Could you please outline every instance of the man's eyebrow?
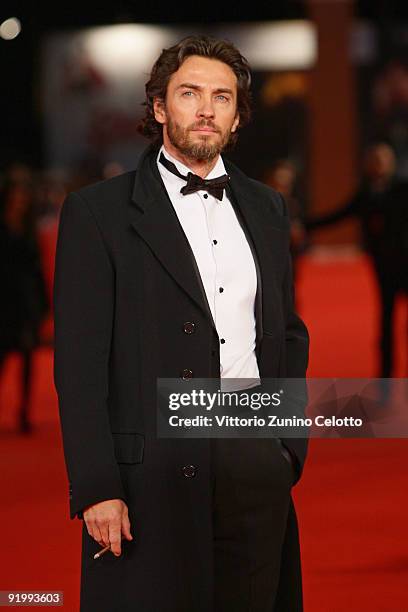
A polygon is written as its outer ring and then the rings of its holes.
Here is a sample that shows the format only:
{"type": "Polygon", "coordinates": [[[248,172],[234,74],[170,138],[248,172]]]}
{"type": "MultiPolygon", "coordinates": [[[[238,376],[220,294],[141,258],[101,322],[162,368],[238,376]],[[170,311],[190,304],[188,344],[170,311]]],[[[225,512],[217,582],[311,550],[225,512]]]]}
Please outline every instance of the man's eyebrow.
{"type": "MultiPolygon", "coordinates": [[[[196,90],[202,90],[202,87],[196,84],[190,83],[181,83],[176,89],[186,88],[196,90]]],[[[233,91],[229,88],[225,87],[221,87],[214,90],[213,89],[213,93],[227,93],[232,95],[233,91]]]]}
{"type": "Polygon", "coordinates": [[[233,93],[233,91],[229,88],[222,87],[224,88],[218,88],[214,90],[213,89],[213,93],[228,93],[232,95],[233,93]]]}

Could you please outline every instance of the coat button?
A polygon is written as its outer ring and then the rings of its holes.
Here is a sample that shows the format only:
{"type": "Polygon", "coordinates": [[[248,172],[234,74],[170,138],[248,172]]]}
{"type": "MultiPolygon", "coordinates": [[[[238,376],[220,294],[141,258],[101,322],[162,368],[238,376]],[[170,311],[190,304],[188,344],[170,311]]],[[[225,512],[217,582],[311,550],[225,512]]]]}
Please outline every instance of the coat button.
{"type": "Polygon", "coordinates": [[[187,380],[193,378],[193,374],[192,370],[188,369],[184,369],[182,372],[182,378],[183,380],[187,380]]]}
{"type": "Polygon", "coordinates": [[[193,465],[182,466],[182,471],[183,475],[187,478],[191,478],[195,476],[196,474],[197,468],[193,465]]]}
{"type": "Polygon", "coordinates": [[[193,322],[185,322],[183,326],[183,330],[186,334],[190,334],[194,333],[195,329],[195,323],[193,322]]]}

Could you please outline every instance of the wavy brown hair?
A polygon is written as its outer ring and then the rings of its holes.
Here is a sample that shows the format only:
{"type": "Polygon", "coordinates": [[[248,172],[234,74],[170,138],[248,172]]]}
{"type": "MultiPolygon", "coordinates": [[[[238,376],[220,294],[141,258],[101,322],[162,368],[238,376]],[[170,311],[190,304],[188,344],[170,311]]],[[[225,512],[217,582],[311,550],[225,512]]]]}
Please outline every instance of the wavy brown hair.
{"type": "MultiPolygon", "coordinates": [[[[237,79],[237,111],[240,117],[238,129],[249,122],[251,115],[251,95],[250,90],[251,76],[250,67],[246,59],[231,42],[214,38],[207,36],[201,35],[187,37],[168,49],[164,49],[152,68],[149,81],[145,84],[146,100],[142,103],[146,108],[145,115],[138,126],[139,132],[158,144],[162,143],[162,124],[156,121],[153,108],[154,99],[157,98],[165,102],[167,87],[172,74],[177,71],[184,61],[190,56],[195,55],[218,60],[228,65],[233,71],[237,79]]],[[[229,147],[234,145],[238,136],[236,131],[230,135],[229,147]]]]}

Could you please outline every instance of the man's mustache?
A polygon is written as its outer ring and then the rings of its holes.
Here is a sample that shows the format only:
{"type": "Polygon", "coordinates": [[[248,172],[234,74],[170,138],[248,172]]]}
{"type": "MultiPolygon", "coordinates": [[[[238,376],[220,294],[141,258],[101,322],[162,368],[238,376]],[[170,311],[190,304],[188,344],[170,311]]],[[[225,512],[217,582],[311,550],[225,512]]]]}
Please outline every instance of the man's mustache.
{"type": "Polygon", "coordinates": [[[190,131],[202,128],[208,128],[212,129],[217,132],[220,132],[220,129],[213,122],[209,121],[201,121],[193,124],[188,128],[190,131]]]}

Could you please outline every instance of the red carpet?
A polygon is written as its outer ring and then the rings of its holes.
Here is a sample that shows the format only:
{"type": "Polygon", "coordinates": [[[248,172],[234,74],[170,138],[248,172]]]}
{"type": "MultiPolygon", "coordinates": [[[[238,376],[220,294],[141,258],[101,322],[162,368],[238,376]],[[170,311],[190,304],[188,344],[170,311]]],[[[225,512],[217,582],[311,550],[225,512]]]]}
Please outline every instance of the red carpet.
{"type": "MultiPolygon", "coordinates": [[[[406,516],[408,497],[406,478],[408,463],[408,443],[404,440],[313,440],[302,482],[294,490],[300,524],[304,574],[305,612],[406,612],[408,608],[408,530],[406,516]]],[[[1,379],[0,400],[1,497],[0,516],[2,531],[0,590],[58,590],[64,592],[65,605],[61,609],[71,612],[78,611],[80,532],[81,521],[68,519],[68,496],[57,416],[56,396],[52,386],[52,352],[42,348],[36,355],[32,410],[35,432],[24,439],[13,432],[18,397],[15,379],[19,365],[16,356],[10,358],[1,379]]],[[[308,325],[312,340],[309,376],[374,376],[376,365],[376,342],[375,327],[378,314],[375,302],[375,289],[369,264],[363,255],[326,261],[310,256],[301,261],[297,294],[300,309],[308,325]]],[[[396,317],[398,376],[406,375],[406,348],[401,341],[406,324],[402,302],[396,317]]]]}

